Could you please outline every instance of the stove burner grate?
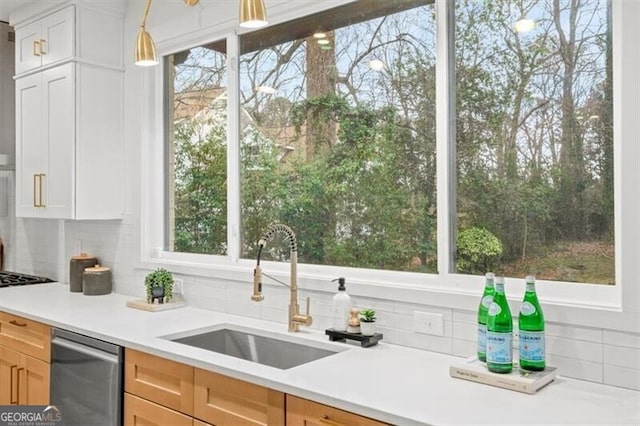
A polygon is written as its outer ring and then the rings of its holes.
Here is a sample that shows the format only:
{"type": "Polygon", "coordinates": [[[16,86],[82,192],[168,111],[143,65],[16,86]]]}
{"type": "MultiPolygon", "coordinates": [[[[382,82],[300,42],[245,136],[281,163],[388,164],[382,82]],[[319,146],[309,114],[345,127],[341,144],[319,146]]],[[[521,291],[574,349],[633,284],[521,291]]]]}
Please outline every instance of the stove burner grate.
{"type": "Polygon", "coordinates": [[[13,286],[33,284],[46,283],[52,282],[54,281],[48,278],[30,275],[12,272],[4,271],[0,271],[0,287],[4,287],[13,286]]]}

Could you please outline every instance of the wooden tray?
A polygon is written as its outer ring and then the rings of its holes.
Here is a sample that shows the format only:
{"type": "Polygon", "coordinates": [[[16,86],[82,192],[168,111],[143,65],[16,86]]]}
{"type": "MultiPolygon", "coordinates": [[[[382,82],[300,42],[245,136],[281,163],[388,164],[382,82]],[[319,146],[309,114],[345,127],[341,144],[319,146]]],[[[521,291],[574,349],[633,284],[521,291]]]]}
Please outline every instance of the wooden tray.
{"type": "Polygon", "coordinates": [[[186,303],[183,298],[181,294],[174,294],[174,299],[170,302],[161,304],[157,303],[150,304],[144,299],[129,300],[126,304],[127,307],[143,310],[153,312],[163,311],[173,309],[180,308],[186,306],[186,303]]]}

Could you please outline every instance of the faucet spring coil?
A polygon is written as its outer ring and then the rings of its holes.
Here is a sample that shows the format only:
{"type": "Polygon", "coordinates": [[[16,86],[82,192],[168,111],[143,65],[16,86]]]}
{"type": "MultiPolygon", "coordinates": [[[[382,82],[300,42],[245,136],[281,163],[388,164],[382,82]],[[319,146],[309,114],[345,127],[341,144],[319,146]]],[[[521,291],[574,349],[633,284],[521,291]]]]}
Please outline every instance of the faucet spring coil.
{"type": "Polygon", "coordinates": [[[265,246],[267,242],[271,240],[275,234],[280,232],[284,233],[289,241],[290,247],[291,252],[297,252],[297,243],[295,234],[291,228],[283,224],[274,224],[269,227],[259,242],[259,246],[265,246]]]}

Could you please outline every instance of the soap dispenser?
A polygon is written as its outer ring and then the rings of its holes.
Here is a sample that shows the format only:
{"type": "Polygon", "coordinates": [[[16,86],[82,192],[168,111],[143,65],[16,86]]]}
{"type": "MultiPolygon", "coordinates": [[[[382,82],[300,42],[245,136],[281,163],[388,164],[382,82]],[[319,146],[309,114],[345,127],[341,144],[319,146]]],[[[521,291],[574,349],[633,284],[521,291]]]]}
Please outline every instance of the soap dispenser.
{"type": "Polygon", "coordinates": [[[337,331],[347,331],[349,316],[349,312],[351,305],[351,297],[346,293],[345,280],[344,276],[333,280],[331,282],[339,281],[338,291],[333,298],[333,329],[337,331]]]}

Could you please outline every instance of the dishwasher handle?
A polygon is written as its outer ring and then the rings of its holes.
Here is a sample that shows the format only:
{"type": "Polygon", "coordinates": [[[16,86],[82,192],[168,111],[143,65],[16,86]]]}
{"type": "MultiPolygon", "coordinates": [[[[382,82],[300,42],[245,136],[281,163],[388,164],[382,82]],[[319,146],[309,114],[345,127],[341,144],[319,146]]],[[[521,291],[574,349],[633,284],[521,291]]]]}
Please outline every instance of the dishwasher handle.
{"type": "Polygon", "coordinates": [[[120,363],[120,358],[118,354],[109,353],[97,348],[85,345],[69,340],[62,338],[58,336],[53,338],[51,343],[52,345],[62,347],[88,356],[94,358],[100,359],[100,360],[116,364],[120,363]]]}

